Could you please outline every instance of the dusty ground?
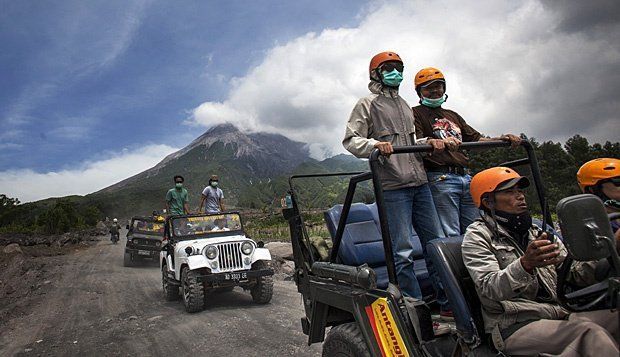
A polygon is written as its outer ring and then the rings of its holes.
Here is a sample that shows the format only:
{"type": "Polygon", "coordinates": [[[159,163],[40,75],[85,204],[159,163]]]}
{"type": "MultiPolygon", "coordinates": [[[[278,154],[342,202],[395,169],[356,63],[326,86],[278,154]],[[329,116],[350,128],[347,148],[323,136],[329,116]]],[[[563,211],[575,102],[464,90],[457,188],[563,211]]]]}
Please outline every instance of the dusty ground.
{"type": "Polygon", "coordinates": [[[231,292],[210,296],[206,311],[194,314],[186,314],[181,302],[165,302],[162,297],[159,271],[157,265],[149,264],[132,268],[122,267],[123,244],[113,245],[106,238],[88,248],[83,244],[65,246],[53,256],[28,252],[37,248],[26,247],[23,254],[13,253],[0,256],[2,272],[0,286],[0,355],[53,356],[96,355],[100,356],[135,355],[175,356],[204,355],[295,356],[315,356],[320,354],[320,345],[306,346],[306,336],[302,334],[299,320],[303,312],[300,297],[293,283],[280,278],[275,279],[274,296],[270,304],[261,306],[253,303],[250,294],[238,288],[231,292]],[[7,277],[21,276],[21,284],[7,277]]]}

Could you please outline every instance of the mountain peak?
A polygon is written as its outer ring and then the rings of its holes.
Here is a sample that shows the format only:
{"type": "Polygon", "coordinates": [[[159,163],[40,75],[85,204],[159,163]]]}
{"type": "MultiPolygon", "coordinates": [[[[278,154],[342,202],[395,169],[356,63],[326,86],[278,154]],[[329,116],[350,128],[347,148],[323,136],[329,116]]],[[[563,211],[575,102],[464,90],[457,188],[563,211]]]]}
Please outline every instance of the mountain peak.
{"type": "Polygon", "coordinates": [[[231,133],[236,133],[241,131],[237,128],[237,127],[230,123],[224,123],[212,127],[207,130],[204,134],[215,135],[219,135],[231,133]]]}

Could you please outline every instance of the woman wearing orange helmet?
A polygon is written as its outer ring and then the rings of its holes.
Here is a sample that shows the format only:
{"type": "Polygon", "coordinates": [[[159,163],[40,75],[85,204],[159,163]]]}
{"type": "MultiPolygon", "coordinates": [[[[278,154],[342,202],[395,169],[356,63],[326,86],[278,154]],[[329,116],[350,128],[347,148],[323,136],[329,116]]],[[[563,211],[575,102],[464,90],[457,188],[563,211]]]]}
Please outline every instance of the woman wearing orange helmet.
{"type": "Polygon", "coordinates": [[[429,67],[421,70],[414,77],[415,90],[420,98],[420,104],[412,109],[415,117],[416,135],[420,138],[425,138],[443,139],[448,150],[431,155],[424,158],[424,164],[428,176],[429,184],[443,229],[447,236],[456,236],[464,234],[466,228],[478,215],[478,211],[472,201],[469,191],[469,185],[471,177],[468,173],[468,158],[464,153],[457,151],[460,142],[470,142],[500,139],[510,141],[516,146],[522,141],[518,136],[507,134],[500,137],[491,139],[483,137],[480,133],[466,123],[464,119],[456,112],[442,108],[442,104],[446,101],[447,97],[445,93],[446,85],[444,74],[437,68],[429,67]]]}
{"type": "MultiPolygon", "coordinates": [[[[463,239],[462,252],[463,261],[473,281],[482,306],[485,330],[492,335],[495,347],[509,355],[577,355],[618,356],[618,311],[603,310],[579,313],[571,313],[558,304],[556,291],[557,281],[556,267],[563,261],[567,252],[560,239],[552,242],[539,227],[533,224],[523,191],[529,184],[529,180],[508,167],[495,167],[477,173],[471,181],[471,194],[476,205],[484,213],[468,227],[463,239]]],[[[580,286],[585,286],[595,283],[595,262],[574,262],[569,275],[571,282],[580,286]]]]}
{"type": "MultiPolygon", "coordinates": [[[[405,295],[421,299],[422,293],[413,268],[414,261],[412,235],[415,228],[425,248],[427,241],[443,236],[443,234],[427,182],[426,174],[420,156],[413,154],[390,155],[393,151],[393,146],[408,146],[416,144],[414,120],[409,104],[400,96],[398,91],[404,69],[403,62],[398,54],[389,51],[379,53],[371,59],[369,69],[370,82],[368,86],[371,93],[358,101],[351,113],[346,128],[343,146],[356,157],[367,158],[376,147],[385,156],[381,163],[384,169],[380,172],[384,193],[389,229],[393,244],[395,266],[399,285],[405,295]]],[[[430,145],[438,145],[435,140],[430,140],[430,145]]],[[[429,266],[429,275],[433,269],[429,266]]]]}
{"type": "MultiPolygon", "coordinates": [[[[582,165],[577,173],[577,179],[582,192],[597,195],[604,203],[608,213],[620,212],[620,160],[613,158],[598,158],[589,161],[582,165]]],[[[611,222],[614,232],[620,232],[620,224],[617,219],[611,222]]]]}

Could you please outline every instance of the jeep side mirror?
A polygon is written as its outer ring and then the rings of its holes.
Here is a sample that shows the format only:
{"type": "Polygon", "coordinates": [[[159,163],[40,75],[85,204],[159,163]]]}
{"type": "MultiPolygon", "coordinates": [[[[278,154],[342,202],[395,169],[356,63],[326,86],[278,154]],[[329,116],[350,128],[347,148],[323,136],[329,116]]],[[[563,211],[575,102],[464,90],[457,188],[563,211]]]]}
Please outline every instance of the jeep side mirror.
{"type": "Polygon", "coordinates": [[[126,229],[129,230],[130,226],[128,225],[126,225],[126,229]]]}
{"type": "Polygon", "coordinates": [[[610,256],[617,257],[616,248],[616,244],[609,220],[603,202],[597,197],[591,194],[582,194],[564,198],[558,202],[556,210],[558,217],[565,244],[574,259],[580,261],[599,260],[610,256]]]}

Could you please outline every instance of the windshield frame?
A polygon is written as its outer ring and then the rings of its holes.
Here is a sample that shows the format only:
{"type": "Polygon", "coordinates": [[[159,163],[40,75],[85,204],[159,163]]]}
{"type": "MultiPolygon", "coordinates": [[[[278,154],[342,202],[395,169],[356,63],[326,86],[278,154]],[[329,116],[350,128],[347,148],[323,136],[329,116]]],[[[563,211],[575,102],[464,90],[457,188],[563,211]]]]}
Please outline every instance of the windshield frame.
{"type": "Polygon", "coordinates": [[[134,234],[141,234],[155,236],[163,236],[165,231],[165,222],[158,221],[150,217],[132,217],[129,227],[129,233],[134,234]],[[163,229],[160,231],[155,231],[141,230],[134,226],[138,222],[142,222],[156,224],[161,224],[163,229]]]}
{"type": "Polygon", "coordinates": [[[244,226],[242,218],[240,213],[236,211],[229,211],[231,212],[211,213],[207,214],[205,213],[197,214],[181,215],[169,216],[167,220],[165,228],[171,240],[180,241],[220,237],[231,236],[245,236],[244,226]],[[227,215],[237,215],[239,218],[239,229],[233,229],[217,231],[210,231],[197,234],[177,235],[174,228],[173,221],[186,218],[188,219],[213,216],[224,216],[227,215]]]}

